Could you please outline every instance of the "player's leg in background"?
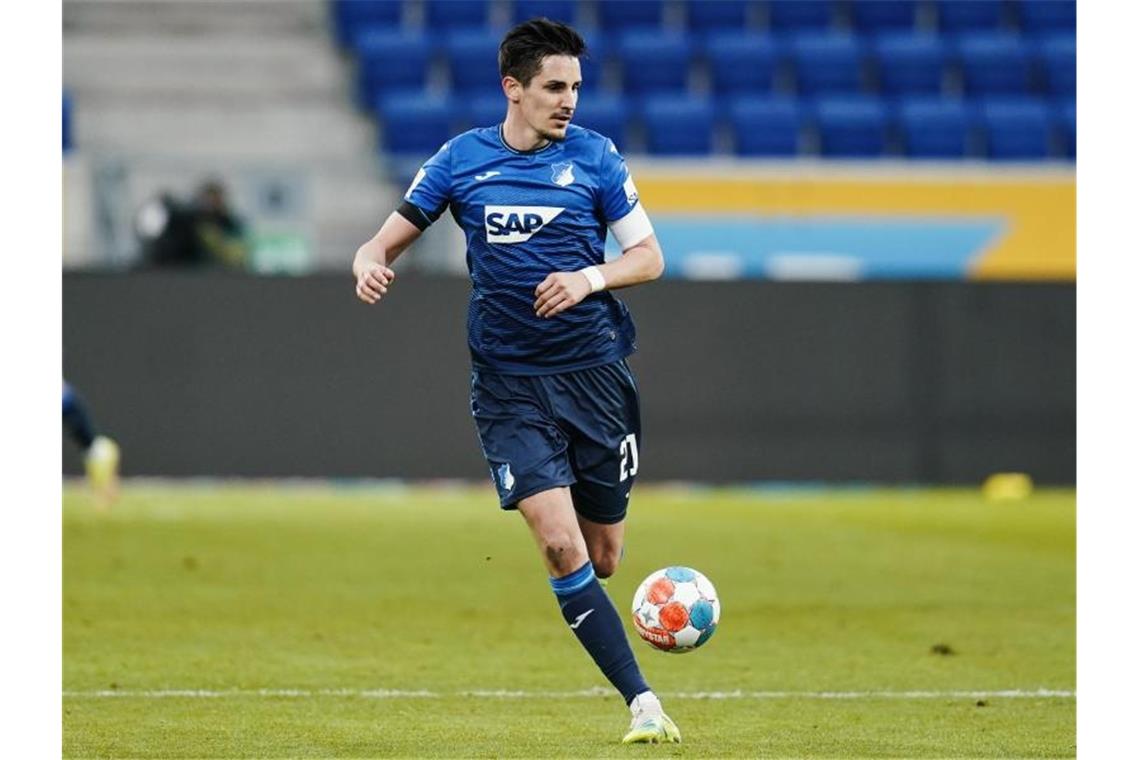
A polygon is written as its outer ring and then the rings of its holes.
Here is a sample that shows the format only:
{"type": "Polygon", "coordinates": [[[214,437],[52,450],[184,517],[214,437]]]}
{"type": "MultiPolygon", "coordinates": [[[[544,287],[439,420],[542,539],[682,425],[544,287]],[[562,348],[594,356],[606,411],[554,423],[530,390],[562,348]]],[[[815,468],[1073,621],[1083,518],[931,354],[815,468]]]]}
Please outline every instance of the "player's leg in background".
{"type": "Polygon", "coordinates": [[[615,524],[605,524],[592,521],[578,514],[577,519],[579,527],[586,543],[588,554],[599,579],[608,579],[615,573],[624,553],[625,520],[615,524]]]}
{"type": "Polygon", "coordinates": [[[117,499],[120,452],[117,443],[109,437],[98,432],[84,402],[71,386],[65,382],[63,388],[63,421],[72,438],[83,451],[88,480],[95,495],[97,505],[104,510],[117,499]]]}
{"type": "Polygon", "coordinates": [[[565,620],[606,677],[623,696],[627,704],[649,689],[640,671],[625,633],[620,616],[596,577],[568,488],[561,487],[547,490],[521,500],[517,507],[526,520],[544,559],[552,586],[565,620]]]}
{"type": "Polygon", "coordinates": [[[96,434],[95,429],[83,401],[69,384],[65,382],[63,386],[62,409],[63,422],[71,437],[78,447],[85,452],[89,450],[95,440],[96,434]]]}

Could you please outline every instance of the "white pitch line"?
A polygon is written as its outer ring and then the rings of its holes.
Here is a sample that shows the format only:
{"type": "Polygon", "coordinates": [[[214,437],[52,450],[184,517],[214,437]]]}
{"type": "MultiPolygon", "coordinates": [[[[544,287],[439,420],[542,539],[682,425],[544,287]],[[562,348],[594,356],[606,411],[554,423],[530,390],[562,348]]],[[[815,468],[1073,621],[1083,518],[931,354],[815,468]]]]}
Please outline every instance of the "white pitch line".
{"type": "MultiPolygon", "coordinates": [[[[446,692],[424,690],[376,689],[238,689],[216,690],[193,689],[137,690],[122,689],[63,692],[64,698],[131,698],[152,699],[175,698],[247,698],[251,697],[286,698],[347,697],[371,699],[435,699],[455,697],[505,699],[556,699],[618,696],[614,691],[599,686],[590,689],[571,691],[473,690],[446,692]]],[[[722,691],[662,693],[661,696],[672,699],[723,700],[733,699],[778,700],[810,699],[821,700],[898,699],[907,700],[932,699],[978,699],[1025,698],[1074,699],[1077,693],[1072,690],[1038,689],[1032,690],[1012,689],[1008,690],[888,691],[722,691]]]]}

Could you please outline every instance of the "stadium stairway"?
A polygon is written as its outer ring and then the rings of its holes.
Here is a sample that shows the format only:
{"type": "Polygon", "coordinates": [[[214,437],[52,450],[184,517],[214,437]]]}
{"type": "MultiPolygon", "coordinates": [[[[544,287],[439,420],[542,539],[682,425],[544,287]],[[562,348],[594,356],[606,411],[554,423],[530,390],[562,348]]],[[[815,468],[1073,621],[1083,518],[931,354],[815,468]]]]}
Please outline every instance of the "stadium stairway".
{"type": "MultiPolygon", "coordinates": [[[[375,126],[352,107],[352,68],[331,43],[326,4],[265,0],[257,3],[213,0],[189,3],[127,1],[114,3],[63,3],[63,85],[73,101],[75,153],[80,164],[112,156],[131,167],[135,197],[164,188],[145,186],[177,175],[176,167],[185,166],[183,185],[172,189],[183,194],[207,176],[218,176],[240,190],[242,173],[284,169],[306,178],[306,194],[317,265],[346,267],[357,245],[372,234],[395,199],[379,177],[382,169],[375,150],[375,126]]],[[[91,167],[76,173],[82,182],[90,182],[91,167]]],[[[241,193],[234,193],[240,211],[241,193]]]]}

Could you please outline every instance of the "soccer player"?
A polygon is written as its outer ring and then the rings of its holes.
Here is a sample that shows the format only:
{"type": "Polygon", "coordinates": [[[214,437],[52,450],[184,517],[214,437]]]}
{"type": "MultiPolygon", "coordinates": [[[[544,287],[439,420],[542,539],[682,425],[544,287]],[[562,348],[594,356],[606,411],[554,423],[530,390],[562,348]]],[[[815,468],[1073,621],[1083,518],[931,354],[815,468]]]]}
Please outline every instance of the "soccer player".
{"type": "Polygon", "coordinates": [[[470,130],[450,140],[420,169],[400,204],[373,238],[358,249],[353,264],[357,297],[372,305],[386,296],[396,277],[390,265],[447,207],[466,234],[468,266],[473,285],[468,316],[468,339],[472,362],[471,408],[502,508],[521,512],[540,550],[565,621],[611,683],[621,692],[634,718],[623,742],[680,742],[680,732],[642,676],[618,614],[599,581],[613,575],[621,556],[628,499],[639,467],[640,420],[637,387],[625,358],[635,350],[633,322],[625,305],[608,291],[654,280],[663,272],[663,256],[624,160],[610,139],[570,123],[578,101],[584,40],[571,27],[545,19],[534,19],[516,26],[503,37],[498,56],[507,113],[501,124],[470,130]],[[621,246],[622,256],[604,264],[606,228],[621,246]]]}
{"type": "Polygon", "coordinates": [[[111,505],[117,496],[120,453],[119,447],[111,438],[97,433],[85,404],[69,383],[63,382],[63,421],[73,440],[84,452],[85,467],[90,484],[100,507],[106,509],[111,505]]]}

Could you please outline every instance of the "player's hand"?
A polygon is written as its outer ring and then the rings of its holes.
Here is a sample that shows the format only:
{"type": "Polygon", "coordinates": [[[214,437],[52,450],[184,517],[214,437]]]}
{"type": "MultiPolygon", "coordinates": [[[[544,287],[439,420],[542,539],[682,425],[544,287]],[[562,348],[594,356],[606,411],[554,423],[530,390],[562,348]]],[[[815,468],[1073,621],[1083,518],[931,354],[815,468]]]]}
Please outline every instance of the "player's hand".
{"type": "Polygon", "coordinates": [[[541,318],[552,317],[576,305],[591,293],[591,284],[582,272],[557,272],[549,274],[538,286],[535,292],[537,297],[534,306],[537,316],[541,318]]]}
{"type": "Polygon", "coordinates": [[[365,303],[374,304],[387,294],[387,289],[395,279],[395,272],[388,267],[377,263],[372,263],[363,268],[357,277],[356,288],[356,294],[365,303]]]}

